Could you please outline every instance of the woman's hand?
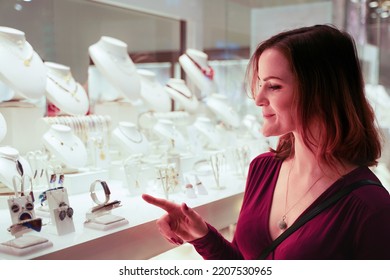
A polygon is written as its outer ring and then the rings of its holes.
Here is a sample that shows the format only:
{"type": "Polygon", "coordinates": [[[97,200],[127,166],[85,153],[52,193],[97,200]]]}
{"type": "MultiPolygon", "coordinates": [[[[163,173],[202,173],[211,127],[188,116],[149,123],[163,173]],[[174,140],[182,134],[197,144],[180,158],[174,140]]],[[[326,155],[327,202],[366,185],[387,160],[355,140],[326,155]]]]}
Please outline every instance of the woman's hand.
{"type": "Polygon", "coordinates": [[[167,212],[167,213],[157,220],[157,225],[160,232],[168,241],[177,245],[203,237],[208,233],[208,228],[206,223],[198,213],[192,209],[190,209],[184,202],[180,205],[164,199],[158,198],[145,194],[141,197],[147,202],[161,208],[167,212]]]}

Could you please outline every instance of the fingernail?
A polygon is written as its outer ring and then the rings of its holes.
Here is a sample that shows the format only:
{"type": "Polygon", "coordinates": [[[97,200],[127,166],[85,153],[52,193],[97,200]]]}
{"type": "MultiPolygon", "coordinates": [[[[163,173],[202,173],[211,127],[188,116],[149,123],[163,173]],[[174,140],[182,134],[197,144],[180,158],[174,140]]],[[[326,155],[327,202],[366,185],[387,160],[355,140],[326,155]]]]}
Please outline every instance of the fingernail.
{"type": "Polygon", "coordinates": [[[186,203],[184,205],[184,209],[187,210],[189,209],[186,203]]]}
{"type": "Polygon", "coordinates": [[[169,239],[173,242],[173,243],[178,244],[178,241],[174,238],[173,237],[169,239]]]}

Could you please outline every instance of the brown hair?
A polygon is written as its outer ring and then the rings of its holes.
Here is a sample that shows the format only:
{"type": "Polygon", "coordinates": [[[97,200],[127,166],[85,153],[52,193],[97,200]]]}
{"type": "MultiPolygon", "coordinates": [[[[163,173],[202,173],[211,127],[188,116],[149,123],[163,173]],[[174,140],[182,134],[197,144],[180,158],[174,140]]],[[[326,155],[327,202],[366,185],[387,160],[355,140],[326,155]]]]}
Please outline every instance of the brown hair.
{"type": "MultiPolygon", "coordinates": [[[[381,143],[374,113],[365,96],[364,83],[356,48],[353,38],[348,34],[329,25],[317,25],[283,32],[270,38],[259,45],[250,60],[246,75],[252,94],[257,90],[258,77],[258,59],[266,49],[275,48],[285,55],[291,66],[291,70],[297,83],[294,93],[294,102],[293,106],[297,111],[297,117],[298,129],[308,147],[316,147],[315,156],[330,165],[344,161],[358,165],[370,166],[376,164],[381,152],[381,143]],[[320,130],[319,143],[314,143],[308,124],[314,121],[320,130]]],[[[294,137],[291,132],[280,137],[278,145],[275,151],[277,157],[282,159],[286,158],[294,153],[294,137]]]]}

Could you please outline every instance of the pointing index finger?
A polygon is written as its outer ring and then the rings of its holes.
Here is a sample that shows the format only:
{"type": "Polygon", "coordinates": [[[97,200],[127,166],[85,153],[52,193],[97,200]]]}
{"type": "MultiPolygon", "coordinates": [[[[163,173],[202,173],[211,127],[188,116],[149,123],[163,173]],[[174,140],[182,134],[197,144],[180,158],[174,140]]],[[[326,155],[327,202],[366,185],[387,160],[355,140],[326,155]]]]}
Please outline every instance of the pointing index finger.
{"type": "Polygon", "coordinates": [[[177,206],[176,204],[165,199],[153,197],[153,196],[146,194],[142,194],[142,198],[148,203],[158,207],[168,212],[169,212],[177,208],[177,206]]]}

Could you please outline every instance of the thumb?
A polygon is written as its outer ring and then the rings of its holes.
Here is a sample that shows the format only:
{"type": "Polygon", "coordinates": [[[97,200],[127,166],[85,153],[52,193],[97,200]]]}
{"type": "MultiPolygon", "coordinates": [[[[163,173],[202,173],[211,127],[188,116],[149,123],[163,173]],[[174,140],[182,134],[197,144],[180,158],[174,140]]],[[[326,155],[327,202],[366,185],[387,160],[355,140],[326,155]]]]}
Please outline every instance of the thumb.
{"type": "Polygon", "coordinates": [[[186,203],[182,203],[181,208],[184,215],[187,216],[190,220],[194,220],[197,221],[201,219],[201,218],[198,213],[191,208],[188,207],[186,203]]]}

